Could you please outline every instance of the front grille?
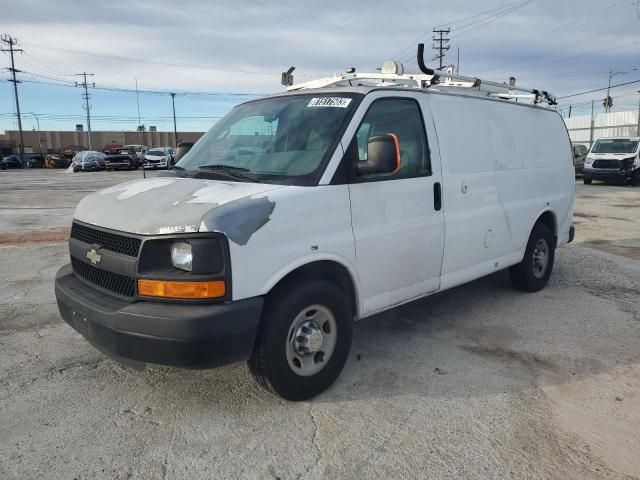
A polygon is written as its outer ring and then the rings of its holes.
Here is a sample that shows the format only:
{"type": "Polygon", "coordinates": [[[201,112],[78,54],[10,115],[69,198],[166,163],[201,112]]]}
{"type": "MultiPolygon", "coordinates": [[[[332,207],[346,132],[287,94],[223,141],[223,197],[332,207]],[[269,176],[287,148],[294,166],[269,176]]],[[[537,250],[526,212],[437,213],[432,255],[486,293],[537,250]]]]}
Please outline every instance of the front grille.
{"type": "Polygon", "coordinates": [[[73,223],[71,233],[71,237],[91,245],[96,244],[107,250],[133,257],[137,257],[140,249],[141,243],[140,239],[103,231],[85,226],[77,223],[73,223]]]}
{"type": "Polygon", "coordinates": [[[135,296],[135,282],[133,278],[101,269],[88,264],[72,256],[71,261],[74,272],[79,276],[92,283],[117,294],[130,297],[135,296]]]}
{"type": "Polygon", "coordinates": [[[600,160],[595,160],[593,164],[593,168],[614,169],[620,168],[620,164],[618,160],[610,160],[602,159],[600,160]]]}

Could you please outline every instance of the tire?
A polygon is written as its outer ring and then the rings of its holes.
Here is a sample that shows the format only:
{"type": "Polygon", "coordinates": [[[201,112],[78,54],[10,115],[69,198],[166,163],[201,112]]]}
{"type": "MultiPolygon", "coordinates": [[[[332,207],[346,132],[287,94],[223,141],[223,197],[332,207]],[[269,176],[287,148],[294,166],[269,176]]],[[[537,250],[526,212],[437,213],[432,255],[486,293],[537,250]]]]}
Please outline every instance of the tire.
{"type": "Polygon", "coordinates": [[[640,184],[640,169],[635,171],[634,171],[631,176],[630,182],[631,186],[639,186],[640,184]]]}
{"type": "Polygon", "coordinates": [[[518,264],[511,267],[509,271],[512,283],[517,288],[523,291],[530,292],[536,292],[544,288],[552,272],[555,255],[555,240],[552,231],[545,224],[539,223],[534,226],[528,241],[523,260],[518,264]]]}
{"type": "Polygon", "coordinates": [[[591,185],[592,184],[592,180],[591,178],[583,177],[583,183],[587,185],[591,185]]]}
{"type": "Polygon", "coordinates": [[[298,278],[282,285],[267,298],[252,355],[248,362],[249,369],[257,383],[270,392],[290,401],[302,401],[315,396],[326,390],[336,379],[344,367],[351,345],[353,326],[353,319],[349,299],[339,287],[325,280],[306,280],[298,278]],[[311,345],[313,350],[302,354],[299,349],[305,349],[304,344],[311,345]],[[319,327],[312,330],[308,325],[319,327]]]}

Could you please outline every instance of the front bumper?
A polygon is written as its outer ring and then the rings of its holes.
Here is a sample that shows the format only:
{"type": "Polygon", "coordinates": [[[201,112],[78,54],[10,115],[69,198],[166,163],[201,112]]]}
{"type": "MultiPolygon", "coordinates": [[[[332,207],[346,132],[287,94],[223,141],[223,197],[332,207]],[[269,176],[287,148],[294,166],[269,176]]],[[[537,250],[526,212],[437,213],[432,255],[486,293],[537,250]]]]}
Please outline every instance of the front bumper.
{"type": "Polygon", "coordinates": [[[588,179],[603,180],[617,180],[624,179],[630,177],[633,172],[633,169],[606,169],[596,168],[596,169],[585,166],[583,169],[583,173],[584,177],[588,179]]]}
{"type": "Polygon", "coordinates": [[[106,162],[105,165],[106,168],[118,169],[121,168],[130,168],[131,166],[131,162],[106,162]]]}
{"type": "Polygon", "coordinates": [[[143,168],[148,169],[164,168],[168,168],[168,161],[156,162],[145,161],[144,165],[143,163],[143,168]]]}
{"type": "Polygon", "coordinates": [[[212,368],[249,359],[252,352],[264,299],[259,297],[223,304],[179,304],[141,301],[130,303],[101,292],[78,279],[73,273],[71,265],[66,265],[58,271],[55,281],[55,293],[62,318],[94,346],[116,360],[159,364],[187,368],[212,368]]]}

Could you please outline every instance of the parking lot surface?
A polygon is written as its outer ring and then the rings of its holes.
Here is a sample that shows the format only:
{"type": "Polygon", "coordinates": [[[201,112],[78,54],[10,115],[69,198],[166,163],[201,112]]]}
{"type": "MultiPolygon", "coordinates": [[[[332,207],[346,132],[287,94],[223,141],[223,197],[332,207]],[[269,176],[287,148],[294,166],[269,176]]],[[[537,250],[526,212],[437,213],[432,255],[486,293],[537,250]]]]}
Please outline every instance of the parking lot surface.
{"type": "Polygon", "coordinates": [[[560,248],[549,286],[537,294],[523,294],[512,289],[505,271],[363,321],[355,328],[352,352],[341,377],[331,389],[310,402],[287,403],[257,388],[244,364],[208,371],[189,371],[153,366],[137,372],[118,365],[96,350],[60,319],[52,290],[55,271],[69,260],[65,240],[75,204],[90,191],[143,175],[139,172],[83,173],[32,170],[0,172],[0,479],[252,478],[465,478],[618,479],[640,477],[640,188],[577,184],[576,243],[560,248]]]}

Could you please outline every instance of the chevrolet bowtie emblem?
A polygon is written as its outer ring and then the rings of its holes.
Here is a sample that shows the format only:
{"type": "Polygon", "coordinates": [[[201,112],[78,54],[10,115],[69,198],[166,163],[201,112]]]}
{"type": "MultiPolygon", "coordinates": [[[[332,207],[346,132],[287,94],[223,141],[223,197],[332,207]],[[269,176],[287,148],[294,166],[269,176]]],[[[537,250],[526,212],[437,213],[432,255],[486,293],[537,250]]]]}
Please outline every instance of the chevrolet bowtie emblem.
{"type": "Polygon", "coordinates": [[[99,254],[96,250],[97,249],[92,248],[86,252],[86,257],[92,264],[96,265],[101,261],[102,255],[99,254]]]}

